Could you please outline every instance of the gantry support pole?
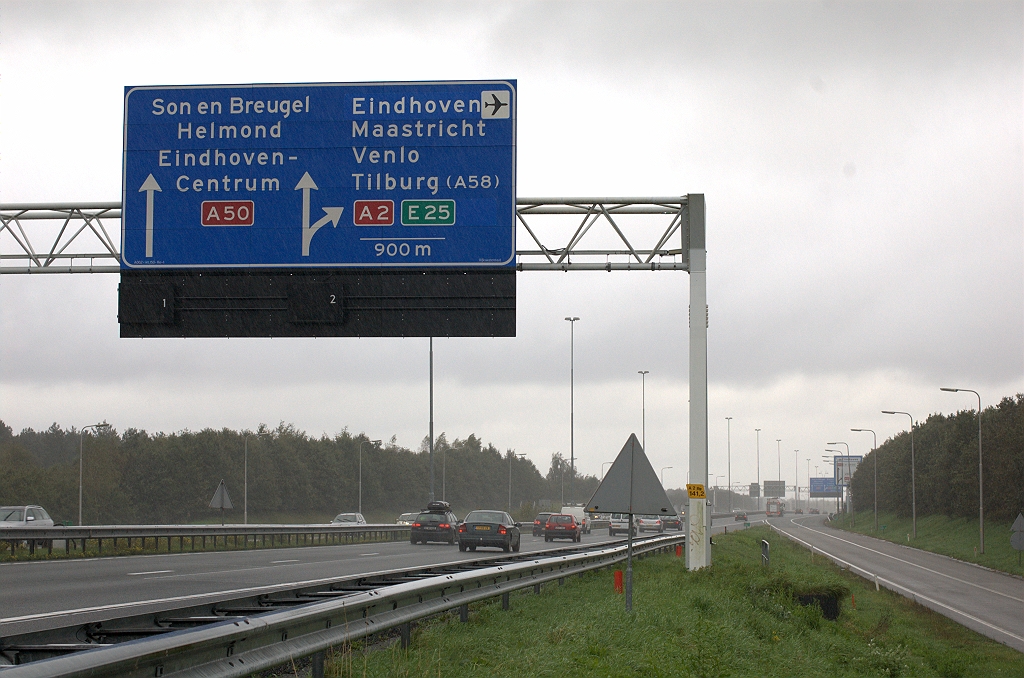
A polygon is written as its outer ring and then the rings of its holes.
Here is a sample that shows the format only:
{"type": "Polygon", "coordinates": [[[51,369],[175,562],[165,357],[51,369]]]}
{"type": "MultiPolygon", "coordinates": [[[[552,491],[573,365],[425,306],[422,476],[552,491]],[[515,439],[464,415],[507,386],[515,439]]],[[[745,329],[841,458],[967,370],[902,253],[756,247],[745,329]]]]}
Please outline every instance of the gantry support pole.
{"type": "MultiPolygon", "coordinates": [[[[689,394],[689,483],[708,485],[708,405],[707,382],[707,331],[708,325],[706,283],[705,206],[704,194],[689,194],[687,201],[687,240],[684,244],[689,254],[689,394]]],[[[711,562],[710,536],[711,532],[711,514],[706,499],[689,499],[686,515],[687,539],[687,569],[694,570],[709,566],[711,562]]]]}

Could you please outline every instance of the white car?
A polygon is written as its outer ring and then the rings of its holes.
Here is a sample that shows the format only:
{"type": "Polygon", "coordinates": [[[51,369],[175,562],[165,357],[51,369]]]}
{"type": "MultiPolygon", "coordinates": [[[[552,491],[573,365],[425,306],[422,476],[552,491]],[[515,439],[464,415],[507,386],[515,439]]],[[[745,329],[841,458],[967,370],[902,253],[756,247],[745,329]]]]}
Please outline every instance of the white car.
{"type": "Polygon", "coordinates": [[[331,524],[339,525],[367,525],[366,521],[361,513],[341,513],[334,518],[331,524]]]}
{"type": "Polygon", "coordinates": [[[411,512],[407,513],[402,513],[396,521],[396,525],[411,525],[415,521],[419,514],[419,512],[411,512]]]}
{"type": "MultiPolygon", "coordinates": [[[[609,527],[609,536],[615,536],[621,533],[626,533],[629,528],[629,515],[624,513],[612,513],[610,518],[609,527]]],[[[637,532],[637,516],[634,515],[632,531],[635,536],[637,532]]]]}
{"type": "Polygon", "coordinates": [[[585,512],[584,507],[580,506],[566,506],[568,507],[563,507],[561,513],[571,515],[575,517],[577,522],[582,526],[582,534],[591,534],[591,516],[585,512]]]}
{"type": "Polygon", "coordinates": [[[41,507],[37,505],[29,505],[25,506],[6,506],[0,507],[0,528],[31,527],[38,527],[42,528],[54,526],[54,522],[47,512],[41,507]]]}
{"type": "Polygon", "coordinates": [[[639,532],[648,532],[648,531],[661,533],[664,532],[664,524],[661,517],[652,515],[640,515],[638,522],[638,528],[639,532]]]}

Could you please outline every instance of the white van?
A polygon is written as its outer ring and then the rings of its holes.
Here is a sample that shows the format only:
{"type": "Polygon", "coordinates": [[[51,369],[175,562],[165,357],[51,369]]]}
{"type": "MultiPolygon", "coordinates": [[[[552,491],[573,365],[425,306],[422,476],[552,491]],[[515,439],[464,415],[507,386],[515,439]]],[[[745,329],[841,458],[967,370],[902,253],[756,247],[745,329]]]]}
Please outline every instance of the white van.
{"type": "Polygon", "coordinates": [[[583,526],[582,534],[591,534],[591,516],[586,512],[582,506],[571,506],[569,507],[562,507],[561,513],[574,516],[579,523],[583,526]]]}

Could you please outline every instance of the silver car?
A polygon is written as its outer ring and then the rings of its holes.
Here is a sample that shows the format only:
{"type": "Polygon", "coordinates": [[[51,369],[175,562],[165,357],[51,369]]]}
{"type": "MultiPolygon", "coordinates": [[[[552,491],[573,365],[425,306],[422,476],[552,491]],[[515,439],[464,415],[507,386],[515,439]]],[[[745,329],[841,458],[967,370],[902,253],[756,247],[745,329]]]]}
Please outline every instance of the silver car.
{"type": "Polygon", "coordinates": [[[39,505],[28,505],[26,506],[6,506],[0,507],[0,529],[16,527],[38,527],[42,528],[54,526],[54,522],[47,512],[39,505]]]}
{"type": "Polygon", "coordinates": [[[332,524],[339,525],[366,525],[367,523],[362,514],[355,512],[351,512],[347,513],[342,513],[338,515],[332,520],[332,524]]]}

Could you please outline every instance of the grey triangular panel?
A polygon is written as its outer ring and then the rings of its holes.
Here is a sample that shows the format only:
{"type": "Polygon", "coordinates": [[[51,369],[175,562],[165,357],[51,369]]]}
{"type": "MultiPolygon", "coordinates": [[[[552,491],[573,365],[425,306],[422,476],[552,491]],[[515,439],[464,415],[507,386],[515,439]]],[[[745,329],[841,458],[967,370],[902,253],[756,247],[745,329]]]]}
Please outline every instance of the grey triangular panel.
{"type": "Polygon", "coordinates": [[[210,508],[223,509],[231,509],[233,508],[229,497],[225,482],[221,479],[214,496],[210,504],[210,508]]]}
{"type": "Polygon", "coordinates": [[[1024,532],[1024,514],[1019,513],[1011,528],[1012,531],[1017,532],[1024,532]]]}
{"type": "Polygon", "coordinates": [[[661,515],[675,513],[674,509],[643,449],[635,434],[631,434],[629,438],[604,477],[601,483],[586,506],[587,512],[648,514],[661,515]],[[632,503],[630,499],[630,479],[632,475],[632,503]],[[632,474],[629,471],[632,458],[632,474]]]}

